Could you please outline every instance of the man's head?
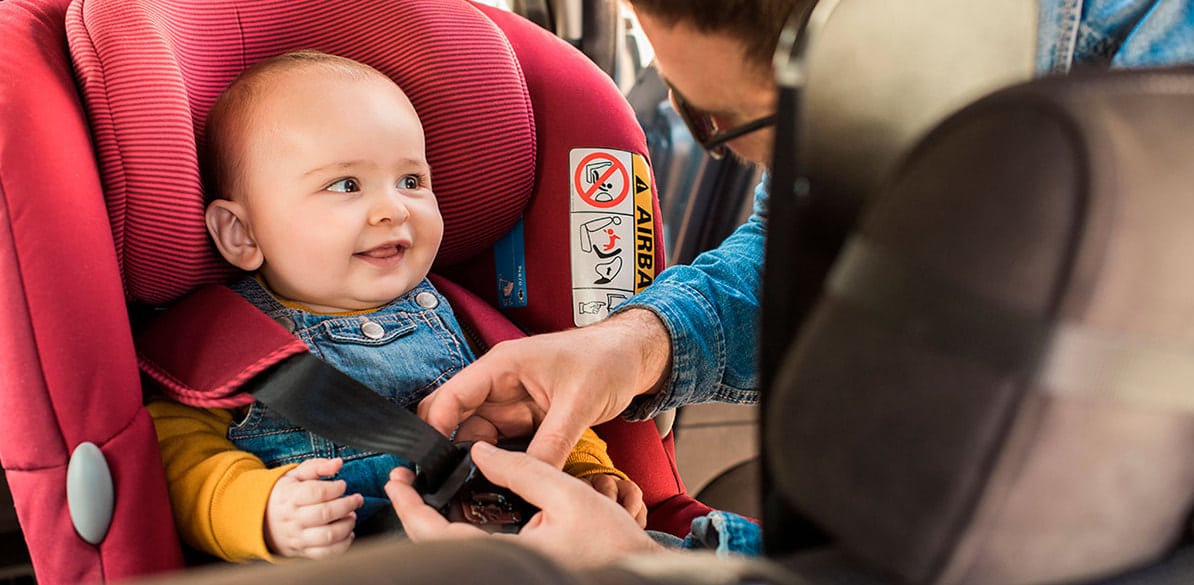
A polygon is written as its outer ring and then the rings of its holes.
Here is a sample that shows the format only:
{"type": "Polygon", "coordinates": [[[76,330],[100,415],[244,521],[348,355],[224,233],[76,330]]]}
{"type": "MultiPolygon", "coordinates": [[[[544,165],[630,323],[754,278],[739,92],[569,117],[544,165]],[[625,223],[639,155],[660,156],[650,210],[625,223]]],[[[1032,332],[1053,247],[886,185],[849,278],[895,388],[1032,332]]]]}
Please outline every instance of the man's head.
{"type": "Polygon", "coordinates": [[[302,51],[269,59],[245,71],[220,97],[208,117],[205,159],[210,186],[218,197],[209,204],[206,215],[207,227],[224,259],[246,271],[258,271],[275,294],[321,311],[332,312],[376,308],[413,288],[427,273],[441,242],[443,227],[431,185],[421,122],[406,95],[383,73],[355,61],[312,51],[302,51]]]}
{"type": "MultiPolygon", "coordinates": [[[[814,0],[628,0],[655,51],[657,67],[664,78],[693,109],[708,113],[718,131],[725,131],[774,114],[776,90],[771,68],[772,57],[781,31],[790,14],[806,14],[814,0]]],[[[770,164],[773,132],[767,128],[728,142],[729,147],[743,159],[765,165],[770,164]]]]}

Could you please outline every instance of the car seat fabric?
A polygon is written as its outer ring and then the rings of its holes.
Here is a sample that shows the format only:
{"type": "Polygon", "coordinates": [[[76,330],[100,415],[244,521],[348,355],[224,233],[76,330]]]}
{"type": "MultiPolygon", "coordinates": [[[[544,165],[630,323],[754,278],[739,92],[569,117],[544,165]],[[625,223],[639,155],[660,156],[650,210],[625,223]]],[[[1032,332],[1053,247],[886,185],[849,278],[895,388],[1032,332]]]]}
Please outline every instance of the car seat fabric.
{"type": "MultiPolygon", "coordinates": [[[[525,214],[527,250],[534,250],[534,258],[528,257],[528,298],[568,298],[570,278],[568,252],[560,233],[568,228],[559,222],[568,212],[568,200],[560,195],[568,190],[568,150],[576,146],[600,146],[648,154],[642,131],[637,125],[611,124],[611,120],[634,119],[633,109],[593,63],[575,51],[546,51],[541,48],[561,42],[543,29],[526,26],[519,16],[486,6],[477,6],[504,30],[522,65],[535,114],[538,137],[539,181],[536,185],[536,204],[525,214]]],[[[660,445],[656,429],[651,425],[614,419],[596,428],[607,443],[616,464],[642,486],[649,511],[648,528],[683,536],[687,534],[692,519],[712,510],[688,495],[676,465],[673,434],[666,435],[660,445]]],[[[503,311],[530,333],[558,330],[572,326],[571,316],[567,311],[543,310],[551,305],[532,304],[525,308],[514,308],[503,311]]],[[[495,278],[492,257],[485,255],[443,269],[444,273],[486,298],[495,278]]],[[[656,199],[654,212],[655,264],[660,271],[666,263],[662,240],[661,216],[656,199]]]]}
{"type": "Polygon", "coordinates": [[[181,560],[170,514],[146,513],[168,506],[152,422],[143,410],[122,288],[86,121],[72,74],[64,40],[65,2],[12,0],[0,3],[0,34],[5,40],[4,59],[0,59],[0,257],[0,296],[8,314],[0,326],[0,403],[5,419],[0,437],[0,455],[40,583],[93,582],[179,566],[181,560]],[[99,446],[121,491],[113,512],[112,528],[103,544],[95,548],[74,535],[65,496],[67,463],[72,451],[84,440],[99,446]]]}
{"type": "MultiPolygon", "coordinates": [[[[533,197],[535,204],[525,209],[525,245],[528,255],[526,268],[528,307],[504,309],[513,320],[530,333],[560,330],[573,325],[571,312],[557,310],[557,302],[570,297],[571,276],[568,245],[569,181],[569,150],[578,147],[599,147],[632,152],[647,156],[645,138],[632,109],[608,77],[579,51],[564,50],[566,44],[546,30],[531,25],[515,14],[486,6],[477,6],[504,31],[521,65],[531,100],[536,128],[538,169],[533,197]]],[[[489,291],[495,287],[493,256],[486,254],[450,266],[445,264],[441,272],[487,298],[493,298],[489,291]]],[[[666,261],[662,247],[655,247],[655,265],[662,269],[666,261]]],[[[654,217],[655,234],[662,234],[662,229],[656,201],[654,217]]]]}
{"type": "Polygon", "coordinates": [[[202,213],[204,198],[196,153],[207,111],[220,93],[244,68],[266,57],[301,48],[312,48],[370,63],[394,79],[410,97],[424,125],[434,185],[445,222],[445,236],[436,262],[449,265],[491,244],[514,224],[527,202],[535,172],[535,133],[522,73],[500,31],[472,7],[463,3],[404,2],[383,7],[371,2],[320,3],[218,2],[78,2],[73,5],[67,21],[68,37],[92,127],[119,256],[131,299],[151,303],[169,302],[200,284],[223,280],[231,271],[208,244],[202,213]]]}
{"type": "Polygon", "coordinates": [[[1136,71],[1044,80],[996,93],[946,120],[921,141],[880,191],[825,284],[825,293],[786,359],[765,415],[764,448],[774,454],[770,475],[778,495],[823,527],[847,554],[891,578],[914,583],[1050,583],[1091,581],[1156,561],[1179,540],[1194,502],[1194,400],[1190,399],[1194,293],[1187,260],[1194,254],[1192,169],[1187,160],[1194,144],[1194,69],[1136,71]]]}
{"type": "MultiPolygon", "coordinates": [[[[306,344],[226,286],[208,285],[190,293],[137,328],[135,339],[139,368],[165,394],[182,403],[202,408],[234,408],[252,403],[256,398],[241,389],[246,383],[289,357],[309,351],[306,344]]],[[[493,307],[456,283],[434,274],[429,277],[436,287],[451,303],[459,319],[470,326],[469,332],[480,337],[476,340],[487,346],[526,335],[493,307]]]]}
{"type": "MultiPolygon", "coordinates": [[[[195,287],[230,276],[206,241],[196,149],[207,107],[239,71],[259,58],[298,48],[316,48],[369,62],[395,77],[411,97],[424,122],[446,234],[436,268],[483,299],[495,298],[490,245],[525,212],[531,306],[506,312],[522,330],[534,332],[567,326],[568,286],[566,214],[567,172],[567,150],[572,147],[614,147],[647,155],[642,134],[613,84],[573,49],[518,17],[462,2],[353,3],[185,2],[77,2],[13,0],[0,4],[11,59],[4,60],[0,104],[4,111],[0,197],[5,224],[3,296],[17,315],[5,324],[2,399],[12,418],[0,440],[0,451],[40,582],[112,581],[181,565],[151,423],[142,406],[125,302],[153,305],[171,302],[195,287]],[[72,536],[64,495],[65,464],[71,450],[84,440],[99,444],[114,474],[117,507],[107,539],[95,548],[72,536]],[[73,82],[63,38],[69,38],[76,78],[73,82]],[[444,27],[468,32],[444,35],[444,27]]],[[[700,512],[679,483],[673,456],[646,422],[664,462],[630,472],[645,486],[658,485],[667,489],[645,494],[649,506],[670,500],[672,508],[700,512]]],[[[662,266],[663,250],[656,245],[656,266],[662,266]]]]}

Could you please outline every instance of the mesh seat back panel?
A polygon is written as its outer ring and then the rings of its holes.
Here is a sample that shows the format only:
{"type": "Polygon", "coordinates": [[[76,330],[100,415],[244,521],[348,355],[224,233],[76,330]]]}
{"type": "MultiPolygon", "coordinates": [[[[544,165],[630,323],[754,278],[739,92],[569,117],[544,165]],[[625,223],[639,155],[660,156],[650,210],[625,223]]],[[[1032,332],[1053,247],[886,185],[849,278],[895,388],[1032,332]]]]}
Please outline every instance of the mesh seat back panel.
{"type": "Polygon", "coordinates": [[[881,191],[828,279],[821,299],[780,373],[765,427],[765,449],[778,454],[770,473],[780,495],[831,533],[842,548],[887,574],[915,583],[1022,583],[1085,582],[1151,562],[1176,543],[1194,501],[1194,418],[1191,414],[1189,352],[1194,339],[1194,284],[1187,266],[1194,242],[1187,222],[1194,210],[1188,191],[1194,175],[1187,163],[1194,133],[1194,86],[1189,68],[1043,80],[1001,91],[961,111],[925,137],[881,191]]]}

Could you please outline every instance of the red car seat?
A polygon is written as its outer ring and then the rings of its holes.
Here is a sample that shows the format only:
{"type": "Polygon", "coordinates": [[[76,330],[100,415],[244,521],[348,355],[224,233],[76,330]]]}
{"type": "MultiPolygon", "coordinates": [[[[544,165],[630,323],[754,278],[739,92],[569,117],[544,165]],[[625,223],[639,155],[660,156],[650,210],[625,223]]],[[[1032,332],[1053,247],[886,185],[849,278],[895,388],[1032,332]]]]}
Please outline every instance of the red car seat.
{"type": "MultiPolygon", "coordinates": [[[[595,149],[645,162],[647,149],[631,110],[610,80],[569,45],[513,14],[454,0],[378,4],[373,2],[145,1],[13,0],[0,4],[0,26],[8,47],[0,66],[0,226],[0,296],[12,312],[0,337],[0,400],[7,418],[0,439],[0,455],[40,583],[111,581],[182,566],[151,420],[143,408],[127,306],[166,305],[200,285],[220,281],[232,275],[206,242],[196,150],[208,106],[242,69],[265,57],[300,48],[315,48],[368,62],[393,77],[406,91],[422,117],[446,233],[435,271],[482,300],[499,296],[493,245],[523,219],[526,305],[502,310],[519,329],[530,333],[568,328],[574,324],[569,211],[577,158],[573,149],[595,149]],[[98,488],[68,495],[68,475],[94,472],[98,488]],[[103,506],[87,506],[98,490],[102,504],[105,472],[110,475],[110,525],[103,506]],[[81,523],[95,545],[77,535],[81,523]]],[[[683,534],[692,518],[708,510],[687,495],[675,467],[670,437],[662,442],[653,424],[616,421],[599,428],[616,463],[641,484],[654,528],[683,534]]],[[[664,256],[649,172],[635,191],[650,190],[654,241],[644,262],[661,268],[664,256]]],[[[628,189],[634,177],[623,169],[628,189]]]]}

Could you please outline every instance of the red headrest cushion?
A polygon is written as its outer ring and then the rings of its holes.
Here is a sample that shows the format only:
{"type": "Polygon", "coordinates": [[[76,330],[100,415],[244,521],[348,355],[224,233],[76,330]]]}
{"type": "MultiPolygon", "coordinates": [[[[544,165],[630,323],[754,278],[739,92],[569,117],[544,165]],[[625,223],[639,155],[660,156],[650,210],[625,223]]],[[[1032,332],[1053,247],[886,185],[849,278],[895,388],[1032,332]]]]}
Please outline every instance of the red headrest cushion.
{"type": "Polygon", "coordinates": [[[425,127],[428,157],[446,229],[437,264],[452,264],[477,254],[510,229],[528,203],[536,170],[534,121],[522,71],[504,35],[485,15],[463,0],[409,0],[401,2],[298,0],[282,3],[269,0],[75,0],[68,15],[68,39],[91,122],[112,227],[129,298],[157,304],[173,300],[200,284],[226,279],[232,271],[209,246],[203,220],[204,200],[196,153],[207,111],[220,93],[243,69],[262,59],[293,50],[311,48],[365,62],[392,77],[407,92],[425,127]]]}

